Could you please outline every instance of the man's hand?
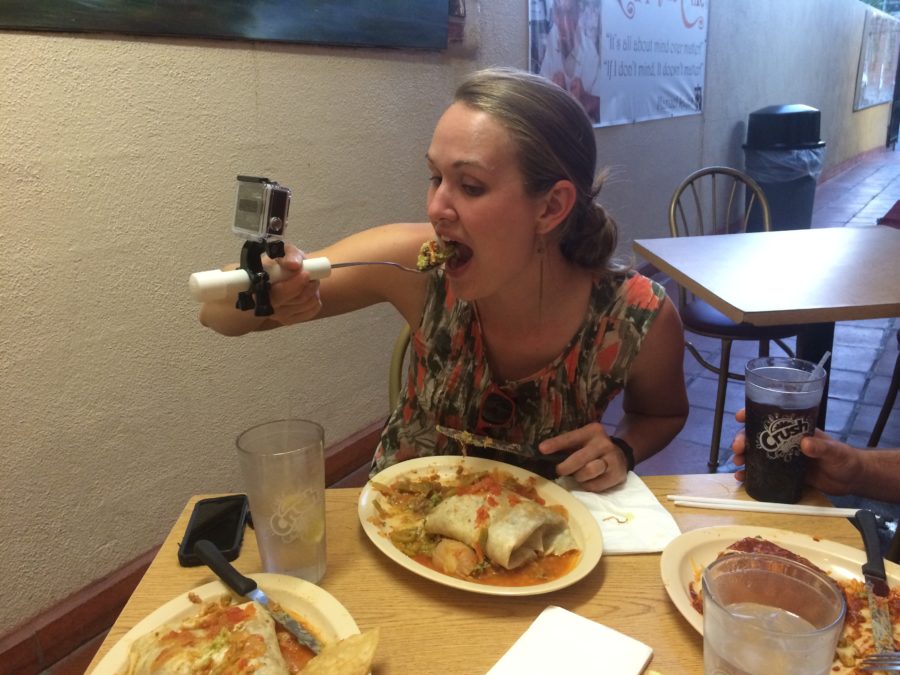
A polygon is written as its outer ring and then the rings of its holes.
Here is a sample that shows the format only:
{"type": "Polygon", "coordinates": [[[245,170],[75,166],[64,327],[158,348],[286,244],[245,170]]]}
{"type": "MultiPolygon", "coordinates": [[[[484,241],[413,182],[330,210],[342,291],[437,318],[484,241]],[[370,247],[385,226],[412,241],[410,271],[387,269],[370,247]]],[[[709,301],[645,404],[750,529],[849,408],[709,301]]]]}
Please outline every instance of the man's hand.
{"type": "MultiPolygon", "coordinates": [[[[800,451],[810,459],[805,482],[815,488],[827,494],[836,495],[852,494],[856,492],[854,480],[862,471],[861,451],[837,440],[817,428],[813,436],[802,438],[800,445],[800,451]]],[[[746,440],[745,430],[741,429],[736,435],[732,444],[734,454],[733,461],[738,466],[745,466],[746,440]]],[[[737,421],[744,424],[746,416],[745,410],[741,409],[736,414],[737,421]]],[[[745,480],[745,469],[735,472],[736,480],[745,480]]]]}

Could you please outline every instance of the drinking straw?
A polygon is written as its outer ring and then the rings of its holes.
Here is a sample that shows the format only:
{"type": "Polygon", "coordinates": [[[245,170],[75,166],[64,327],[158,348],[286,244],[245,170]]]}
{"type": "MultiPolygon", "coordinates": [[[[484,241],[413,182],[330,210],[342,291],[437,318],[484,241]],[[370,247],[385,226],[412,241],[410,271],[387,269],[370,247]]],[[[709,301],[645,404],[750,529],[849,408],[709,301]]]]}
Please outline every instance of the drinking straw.
{"type": "Polygon", "coordinates": [[[809,379],[813,379],[820,371],[824,369],[824,367],[831,355],[831,351],[826,351],[822,356],[816,366],[810,374],[809,379]]]}

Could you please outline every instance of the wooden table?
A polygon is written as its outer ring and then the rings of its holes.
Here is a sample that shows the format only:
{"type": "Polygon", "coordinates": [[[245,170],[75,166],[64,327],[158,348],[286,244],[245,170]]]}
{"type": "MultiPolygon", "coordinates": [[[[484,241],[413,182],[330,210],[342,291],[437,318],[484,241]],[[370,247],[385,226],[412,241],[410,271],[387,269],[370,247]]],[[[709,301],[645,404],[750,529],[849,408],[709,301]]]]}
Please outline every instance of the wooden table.
{"type": "MultiPolygon", "coordinates": [[[[328,569],[320,585],[345,606],[362,630],[380,627],[381,635],[373,671],[374,675],[404,675],[426,673],[457,673],[471,675],[487,672],[547,605],[558,605],[648,643],[655,650],[650,668],[666,675],[702,673],[702,639],[671,603],[660,578],[660,554],[603,556],[594,571],[571,587],[545,595],[512,598],[477,594],[450,588],[425,579],[389,560],[367,539],[357,517],[358,488],[326,490],[328,569]]],[[[671,506],[664,496],[671,493],[748,498],[730,473],[647,477],[643,480],[674,515],[682,532],[702,527],[739,524],[783,528],[862,548],[855,528],[845,518],[800,516],[705,510],[671,506]]],[[[93,660],[89,673],[111,646],[144,616],[174,597],[216,578],[205,568],[181,568],[175,552],[197,496],[189,502],[93,660]]],[[[246,574],[262,570],[255,538],[248,531],[236,566],[246,574]]],[[[828,505],[828,501],[818,493],[807,493],[801,503],[828,505]]],[[[602,673],[603,654],[597,654],[597,663],[602,673]]]]}
{"type": "MultiPolygon", "coordinates": [[[[845,227],[635,240],[632,245],[636,252],[679,284],[735,321],[757,325],[806,324],[797,339],[797,357],[817,362],[826,351],[833,351],[834,322],[900,316],[900,230],[882,226],[856,228],[845,227]]],[[[819,425],[824,428],[826,405],[820,407],[819,425]]],[[[827,401],[827,385],[822,401],[827,401]]]]}

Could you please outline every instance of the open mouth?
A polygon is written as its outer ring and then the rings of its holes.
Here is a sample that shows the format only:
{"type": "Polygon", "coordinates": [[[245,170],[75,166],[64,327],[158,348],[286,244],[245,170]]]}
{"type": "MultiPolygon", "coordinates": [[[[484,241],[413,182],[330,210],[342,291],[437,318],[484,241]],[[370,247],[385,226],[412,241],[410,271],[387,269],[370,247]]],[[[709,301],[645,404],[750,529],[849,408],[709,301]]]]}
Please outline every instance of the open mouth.
{"type": "Polygon", "coordinates": [[[471,248],[459,242],[453,241],[447,241],[443,245],[451,247],[454,252],[446,261],[445,266],[452,270],[460,268],[469,262],[473,256],[473,252],[471,248]]]}

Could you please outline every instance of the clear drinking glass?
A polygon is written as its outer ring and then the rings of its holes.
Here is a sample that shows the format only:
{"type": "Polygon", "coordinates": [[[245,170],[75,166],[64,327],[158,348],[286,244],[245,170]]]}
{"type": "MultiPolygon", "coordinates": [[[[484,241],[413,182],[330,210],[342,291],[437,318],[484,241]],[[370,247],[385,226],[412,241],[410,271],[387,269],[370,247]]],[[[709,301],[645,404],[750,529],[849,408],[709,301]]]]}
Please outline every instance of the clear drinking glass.
{"type": "Polygon", "coordinates": [[[317,584],[325,573],[326,555],[324,489],[324,430],[319,424],[304,419],[283,419],[257,425],[241,433],[237,439],[237,448],[250,505],[250,510],[264,571],[289,574],[317,584]]]}
{"type": "Polygon", "coordinates": [[[845,595],[831,578],[802,564],[773,555],[750,553],[736,553],[721,557],[709,565],[702,574],[704,626],[704,675],[824,675],[830,672],[846,610],[845,595]]]}
{"type": "Polygon", "coordinates": [[[745,368],[746,416],[746,470],[745,487],[748,494],[756,500],[789,503],[797,502],[802,494],[807,461],[800,451],[800,439],[814,433],[825,380],[825,371],[809,361],[782,357],[761,357],[750,361],[745,368]]]}

